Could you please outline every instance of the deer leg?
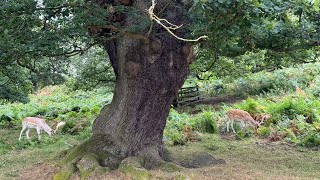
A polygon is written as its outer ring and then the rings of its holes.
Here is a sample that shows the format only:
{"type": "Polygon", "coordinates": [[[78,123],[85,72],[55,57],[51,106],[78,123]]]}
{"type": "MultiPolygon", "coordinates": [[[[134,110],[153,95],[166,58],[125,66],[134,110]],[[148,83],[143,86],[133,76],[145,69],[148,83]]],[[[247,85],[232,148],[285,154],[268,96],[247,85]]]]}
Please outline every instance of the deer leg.
{"type": "Polygon", "coordinates": [[[41,131],[41,129],[37,128],[36,128],[38,136],[38,139],[41,140],[41,135],[40,137],[41,131]]]}
{"type": "Polygon", "coordinates": [[[254,127],[254,134],[257,135],[258,134],[257,131],[257,127],[254,127]]]}
{"type": "Polygon", "coordinates": [[[245,127],[246,130],[246,122],[245,124],[242,120],[241,123],[242,127],[241,129],[242,131],[245,127]]]}
{"type": "Polygon", "coordinates": [[[229,131],[230,121],[229,119],[226,123],[227,131],[228,133],[229,131]]]}
{"type": "Polygon", "coordinates": [[[26,132],[27,139],[29,139],[29,135],[30,129],[28,128],[26,132]]]}
{"type": "Polygon", "coordinates": [[[234,125],[233,127],[234,121],[232,121],[231,124],[231,129],[232,129],[234,133],[236,133],[234,129],[234,125]]]}
{"type": "Polygon", "coordinates": [[[19,140],[20,141],[22,134],[25,130],[26,128],[24,125],[20,133],[19,140]]]}

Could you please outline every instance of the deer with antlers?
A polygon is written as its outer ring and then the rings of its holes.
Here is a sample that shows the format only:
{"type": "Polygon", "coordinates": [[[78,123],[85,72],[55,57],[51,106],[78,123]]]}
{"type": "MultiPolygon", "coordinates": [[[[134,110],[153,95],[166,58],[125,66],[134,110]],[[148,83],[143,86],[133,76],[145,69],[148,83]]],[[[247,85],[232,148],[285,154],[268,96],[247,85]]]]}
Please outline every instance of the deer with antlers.
{"type": "Polygon", "coordinates": [[[259,122],[253,119],[249,113],[245,111],[237,109],[231,109],[226,112],[226,116],[228,117],[227,126],[227,132],[229,132],[229,128],[231,125],[231,128],[235,134],[235,131],[233,125],[235,121],[237,121],[241,123],[242,127],[243,128],[241,129],[246,128],[246,124],[250,124],[254,129],[256,132],[256,130],[263,122],[271,117],[271,115],[270,114],[264,115],[261,118],[259,122]]]}
{"type": "Polygon", "coordinates": [[[43,130],[50,136],[54,135],[57,132],[58,128],[63,126],[67,123],[63,122],[59,122],[56,126],[56,129],[54,130],[50,128],[43,118],[35,117],[27,117],[22,120],[22,129],[20,133],[19,140],[20,142],[21,137],[23,132],[27,129],[26,134],[27,139],[29,139],[29,135],[30,129],[36,129],[38,136],[39,141],[41,138],[40,133],[41,135],[42,130],[43,130]]]}

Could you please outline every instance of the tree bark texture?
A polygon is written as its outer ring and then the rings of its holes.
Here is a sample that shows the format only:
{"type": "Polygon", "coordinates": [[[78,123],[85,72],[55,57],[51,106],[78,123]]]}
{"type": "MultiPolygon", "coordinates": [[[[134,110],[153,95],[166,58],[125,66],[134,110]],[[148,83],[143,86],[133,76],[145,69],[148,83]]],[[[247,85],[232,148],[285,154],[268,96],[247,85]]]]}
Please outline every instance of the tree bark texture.
{"type": "MultiPolygon", "coordinates": [[[[188,43],[178,40],[171,35],[163,28],[156,24],[153,24],[151,34],[145,35],[148,39],[148,42],[125,36],[109,41],[104,44],[105,48],[109,55],[116,77],[116,84],[113,99],[110,106],[105,106],[96,119],[93,126],[93,135],[91,139],[112,141],[112,148],[109,143],[98,142],[102,145],[96,147],[107,151],[112,154],[122,157],[135,156],[139,156],[152,151],[161,156],[163,145],[162,141],[164,128],[166,124],[166,120],[173,100],[187,77],[189,64],[193,61],[194,57],[192,45],[188,43]]],[[[161,10],[161,17],[165,18],[171,22],[178,25],[188,23],[185,15],[186,11],[181,2],[171,1],[158,1],[156,6],[155,13],[161,10]]],[[[142,12],[149,8],[151,4],[151,0],[136,0],[130,4],[142,12]]],[[[127,17],[124,22],[124,27],[131,27],[137,20],[127,17]]],[[[189,32],[183,28],[174,32],[180,36],[184,36],[189,32]]],[[[144,30],[147,33],[149,29],[144,30]]]]}

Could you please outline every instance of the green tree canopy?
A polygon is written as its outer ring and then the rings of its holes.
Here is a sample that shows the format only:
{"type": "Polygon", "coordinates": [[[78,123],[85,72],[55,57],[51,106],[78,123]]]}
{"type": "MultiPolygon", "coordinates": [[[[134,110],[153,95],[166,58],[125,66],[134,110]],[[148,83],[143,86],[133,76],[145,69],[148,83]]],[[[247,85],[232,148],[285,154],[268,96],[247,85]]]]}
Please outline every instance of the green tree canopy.
{"type": "MultiPolygon", "coordinates": [[[[184,27],[192,30],[195,36],[207,34],[207,40],[202,42],[197,49],[197,60],[192,67],[192,71],[201,78],[229,76],[240,74],[247,71],[254,72],[265,69],[270,70],[295,63],[302,63],[317,60],[319,54],[320,30],[319,0],[195,0],[185,1],[188,5],[189,13],[192,23],[184,27]],[[206,73],[209,69],[210,73],[206,73]]],[[[66,57],[82,54],[89,49],[110,39],[123,35],[136,35],[151,24],[144,12],[138,11],[132,7],[120,4],[116,5],[105,4],[101,6],[102,1],[74,0],[46,0],[42,1],[34,0],[5,0],[0,3],[0,65],[5,68],[1,68],[4,83],[6,78],[13,79],[19,78],[26,84],[31,81],[35,89],[39,86],[50,84],[55,84],[63,82],[62,74],[67,74],[66,70],[70,62],[66,57]],[[15,68],[26,68],[30,71],[23,76],[7,76],[5,71],[8,67],[15,68]],[[129,16],[134,18],[138,21],[128,29],[121,27],[121,18],[129,16]]],[[[92,69],[88,68],[77,71],[83,75],[78,77],[78,87],[85,82],[90,86],[98,83],[97,78],[88,78],[92,69]]],[[[111,73],[105,73],[100,81],[112,80],[111,73]]],[[[24,96],[31,91],[29,87],[20,89],[20,95],[24,96]]],[[[98,59],[91,62],[98,64],[98,59]]]]}
{"type": "Polygon", "coordinates": [[[217,1],[207,0],[199,1],[195,0],[193,6],[199,13],[194,18],[195,23],[194,28],[196,33],[205,34],[209,36],[208,40],[202,44],[198,51],[198,60],[193,67],[193,71],[197,74],[205,74],[202,78],[208,77],[207,69],[212,71],[208,74],[218,77],[231,73],[240,69],[248,69],[247,66],[251,66],[250,71],[254,72],[265,69],[273,69],[298,63],[302,63],[316,61],[319,56],[320,32],[320,25],[319,0],[301,0],[297,1],[279,0],[260,0],[244,1],[222,0],[217,1]],[[246,57],[250,56],[251,60],[246,57]]]}

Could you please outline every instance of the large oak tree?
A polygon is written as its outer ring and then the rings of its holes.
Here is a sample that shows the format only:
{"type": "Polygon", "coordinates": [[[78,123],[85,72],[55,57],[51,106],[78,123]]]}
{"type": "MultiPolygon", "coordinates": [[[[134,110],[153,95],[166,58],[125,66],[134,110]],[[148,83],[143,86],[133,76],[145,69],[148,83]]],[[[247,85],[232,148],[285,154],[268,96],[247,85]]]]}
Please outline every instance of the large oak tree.
{"type": "MultiPolygon", "coordinates": [[[[38,0],[6,0],[1,3],[0,19],[1,47],[0,62],[1,66],[19,65],[27,68],[31,61],[36,59],[77,55],[96,45],[103,47],[108,54],[116,79],[114,97],[111,104],[103,108],[93,124],[93,135],[88,141],[78,147],[71,150],[66,157],[66,162],[78,162],[84,155],[93,154],[102,166],[117,168],[123,159],[130,157],[139,157],[143,159],[141,165],[148,168],[152,168],[161,163],[164,150],[162,138],[167,116],[172,102],[179,89],[183,84],[188,74],[188,66],[195,59],[192,43],[181,40],[169,33],[167,29],[151,19],[148,10],[152,4],[150,0],[38,0]]],[[[237,56],[249,51],[264,49],[280,52],[287,52],[299,49],[310,49],[319,46],[319,5],[301,2],[301,4],[290,1],[283,3],[271,0],[223,0],[215,1],[209,0],[195,1],[171,0],[158,0],[153,12],[161,18],[165,26],[170,27],[177,36],[187,38],[193,33],[206,34],[209,38],[202,48],[209,50],[214,50],[214,55],[237,56]],[[192,24],[196,26],[185,26],[175,29],[176,25],[185,25],[192,24]]]]}
{"type": "MultiPolygon", "coordinates": [[[[161,157],[164,151],[162,139],[164,129],[171,104],[179,89],[183,84],[188,74],[188,66],[194,59],[192,44],[181,40],[169,33],[167,29],[150,19],[150,13],[155,13],[165,20],[159,20],[170,28],[176,25],[189,24],[188,7],[183,1],[160,0],[153,4],[154,10],[147,12],[152,4],[150,0],[106,0],[84,1],[37,1],[29,0],[24,2],[16,1],[8,1],[2,4],[5,11],[1,13],[7,20],[1,19],[8,25],[3,28],[2,47],[3,53],[1,63],[7,65],[14,63],[29,64],[30,59],[44,56],[49,57],[70,56],[78,54],[97,44],[103,47],[107,52],[116,77],[114,96],[110,105],[104,107],[94,122],[92,129],[93,135],[87,142],[69,152],[67,156],[67,161],[79,160],[84,154],[94,153],[101,165],[116,168],[124,158],[131,156],[139,156],[146,160],[143,166],[150,168],[162,162],[161,157]]],[[[186,28],[175,28],[174,33],[180,37],[190,36],[190,30],[186,28]]]]}
{"type": "MultiPolygon", "coordinates": [[[[93,125],[93,135],[91,139],[94,143],[89,149],[100,154],[110,154],[109,161],[105,160],[104,164],[114,163],[114,159],[122,160],[124,158],[130,156],[138,156],[147,157],[151,163],[144,166],[153,166],[156,161],[160,161],[160,156],[163,152],[163,147],[162,138],[167,116],[172,102],[179,89],[182,85],[188,74],[188,67],[194,58],[192,45],[177,39],[168,33],[164,28],[157,24],[147,26],[138,34],[126,32],[121,29],[128,29],[142,21],[136,17],[123,16],[119,13],[114,15],[121,25],[120,34],[122,30],[124,35],[104,42],[103,44],[109,55],[110,60],[116,76],[116,82],[114,96],[110,106],[103,108],[93,125]]],[[[188,23],[187,11],[183,3],[178,1],[164,1],[158,1],[155,11],[159,13],[162,9],[162,17],[175,24],[184,24],[188,23]]],[[[114,1],[111,5],[109,1],[99,1],[99,5],[108,7],[120,4],[132,7],[139,12],[145,12],[151,5],[151,1],[139,0],[137,1],[114,1]]],[[[107,27],[103,29],[91,30],[97,32],[94,36],[104,35],[108,36],[108,32],[113,31],[107,27]]],[[[189,32],[183,29],[174,31],[180,36],[184,36],[189,32]]],[[[116,26],[113,30],[118,30],[116,26]]]]}

